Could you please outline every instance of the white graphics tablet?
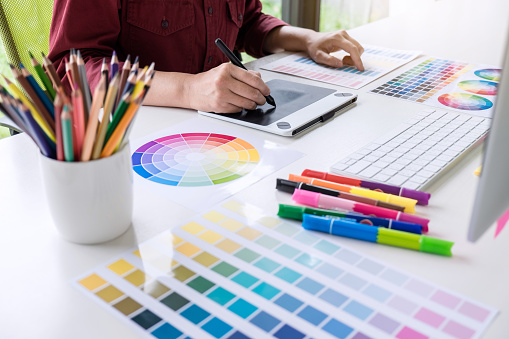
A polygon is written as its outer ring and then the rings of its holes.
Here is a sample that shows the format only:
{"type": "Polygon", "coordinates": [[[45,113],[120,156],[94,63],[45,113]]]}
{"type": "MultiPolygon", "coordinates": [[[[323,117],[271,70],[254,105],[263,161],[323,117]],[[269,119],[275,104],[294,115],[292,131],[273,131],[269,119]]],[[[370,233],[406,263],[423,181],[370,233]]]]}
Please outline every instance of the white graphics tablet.
{"type": "Polygon", "coordinates": [[[266,82],[271,90],[271,95],[274,99],[276,103],[276,107],[266,104],[262,106],[258,106],[255,110],[244,110],[240,113],[226,114],[221,114],[199,111],[200,114],[285,136],[293,136],[300,133],[314,125],[330,119],[342,110],[354,103],[357,99],[357,95],[343,91],[298,83],[276,79],[266,82]]]}

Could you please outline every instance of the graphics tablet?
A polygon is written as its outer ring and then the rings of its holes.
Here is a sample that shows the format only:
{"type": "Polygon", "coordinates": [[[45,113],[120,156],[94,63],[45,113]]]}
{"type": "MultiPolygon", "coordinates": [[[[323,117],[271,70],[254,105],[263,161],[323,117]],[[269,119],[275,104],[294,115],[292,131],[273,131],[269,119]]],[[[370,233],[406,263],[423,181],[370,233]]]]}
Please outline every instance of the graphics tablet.
{"type": "Polygon", "coordinates": [[[199,111],[200,114],[285,136],[293,136],[298,134],[315,124],[323,122],[335,116],[336,113],[350,105],[357,100],[357,95],[350,93],[332,89],[275,79],[267,82],[277,106],[276,107],[266,104],[262,106],[258,106],[255,110],[244,110],[239,113],[221,114],[199,111]]]}

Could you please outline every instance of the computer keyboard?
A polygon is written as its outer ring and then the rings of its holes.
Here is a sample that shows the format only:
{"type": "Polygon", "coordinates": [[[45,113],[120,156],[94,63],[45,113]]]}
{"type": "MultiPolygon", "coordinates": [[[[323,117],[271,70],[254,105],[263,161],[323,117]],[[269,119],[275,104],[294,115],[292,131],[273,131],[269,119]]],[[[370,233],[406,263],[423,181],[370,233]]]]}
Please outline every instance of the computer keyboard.
{"type": "Polygon", "coordinates": [[[398,127],[338,162],[331,167],[332,172],[404,187],[411,189],[423,190],[435,179],[451,167],[464,155],[483,140],[490,127],[491,119],[433,109],[424,109],[398,127]]]}

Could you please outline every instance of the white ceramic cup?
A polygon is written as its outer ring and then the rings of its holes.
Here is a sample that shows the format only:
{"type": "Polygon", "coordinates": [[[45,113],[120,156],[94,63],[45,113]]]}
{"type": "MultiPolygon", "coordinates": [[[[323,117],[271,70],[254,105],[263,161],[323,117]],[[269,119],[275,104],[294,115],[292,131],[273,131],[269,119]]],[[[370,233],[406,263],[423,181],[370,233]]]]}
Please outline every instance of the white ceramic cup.
{"type": "Polygon", "coordinates": [[[72,242],[83,244],[94,244],[109,241],[123,234],[131,225],[133,205],[133,178],[129,145],[125,145],[123,149],[106,158],[84,162],[73,162],[59,161],[48,158],[40,154],[40,161],[43,179],[49,206],[56,228],[63,237],[72,242]]]}

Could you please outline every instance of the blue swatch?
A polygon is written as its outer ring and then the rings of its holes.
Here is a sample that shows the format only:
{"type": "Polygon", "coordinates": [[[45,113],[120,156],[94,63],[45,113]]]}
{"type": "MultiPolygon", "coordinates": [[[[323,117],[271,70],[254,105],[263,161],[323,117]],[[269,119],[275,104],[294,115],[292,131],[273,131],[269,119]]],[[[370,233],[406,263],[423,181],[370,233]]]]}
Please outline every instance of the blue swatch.
{"type": "Polygon", "coordinates": [[[345,311],[358,318],[362,320],[364,320],[368,317],[370,316],[373,311],[373,310],[366,306],[354,300],[351,301],[351,302],[344,307],[344,311],[345,311]]]}
{"type": "Polygon", "coordinates": [[[238,331],[235,332],[227,338],[230,339],[251,339],[251,338],[238,331]]]}
{"type": "Polygon", "coordinates": [[[293,283],[302,276],[301,274],[295,271],[285,267],[275,273],[275,276],[290,283],[293,283]]]}
{"type": "Polygon", "coordinates": [[[235,295],[221,287],[218,287],[207,295],[207,297],[214,301],[223,306],[235,297],[235,295]]]}
{"type": "Polygon", "coordinates": [[[297,284],[296,286],[304,290],[313,295],[317,293],[325,286],[311,279],[306,277],[298,283],[297,284]]]}
{"type": "Polygon", "coordinates": [[[352,274],[348,273],[338,281],[345,285],[350,287],[355,290],[360,290],[367,282],[364,280],[352,274]]]}
{"type": "Polygon", "coordinates": [[[263,282],[256,286],[252,291],[263,297],[269,300],[271,299],[280,292],[280,290],[267,283],[263,282]]]}
{"type": "Polygon", "coordinates": [[[365,271],[374,275],[378,275],[384,268],[384,266],[380,264],[368,259],[364,259],[356,266],[359,268],[365,271]]]}
{"type": "Polygon", "coordinates": [[[215,317],[202,326],[203,331],[204,330],[216,338],[220,338],[230,331],[233,327],[227,324],[221,320],[215,317]]]}
{"type": "Polygon", "coordinates": [[[181,336],[183,333],[171,325],[167,323],[166,323],[161,326],[155,330],[150,333],[156,337],[156,338],[165,339],[175,339],[181,336]]]}
{"type": "Polygon", "coordinates": [[[297,314],[298,316],[314,325],[318,326],[327,316],[326,314],[308,305],[302,310],[297,314]]]}
{"type": "Polygon", "coordinates": [[[302,231],[292,238],[302,243],[307,245],[311,245],[319,240],[320,238],[308,232],[304,232],[302,231]]]}
{"type": "Polygon", "coordinates": [[[198,306],[193,304],[188,308],[185,310],[181,312],[181,315],[193,323],[196,324],[200,323],[202,321],[210,315],[210,313],[204,310],[198,306]]]}
{"type": "Polygon", "coordinates": [[[344,295],[331,289],[326,289],[319,297],[319,298],[337,307],[341,306],[349,298],[344,295]]]}
{"type": "Polygon", "coordinates": [[[250,320],[251,324],[252,323],[263,330],[267,332],[269,332],[281,322],[277,319],[267,313],[263,311],[262,311],[250,320]]]}
{"type": "Polygon", "coordinates": [[[342,339],[347,337],[353,330],[354,329],[340,322],[335,319],[331,319],[326,325],[324,325],[322,329],[338,338],[342,339]]]}
{"type": "Polygon", "coordinates": [[[329,254],[331,255],[340,249],[340,247],[325,240],[322,240],[314,246],[313,247],[318,250],[327,254],[329,254]]]}
{"type": "Polygon", "coordinates": [[[234,302],[233,304],[228,307],[228,309],[241,317],[245,319],[258,309],[257,307],[251,304],[244,300],[239,298],[239,299],[234,302]]]}
{"type": "Polygon", "coordinates": [[[244,287],[248,288],[258,281],[258,279],[249,274],[244,272],[241,272],[234,277],[231,280],[244,287]]]}
{"type": "Polygon", "coordinates": [[[345,249],[340,250],[335,256],[337,258],[341,260],[350,264],[354,264],[360,260],[361,258],[361,256],[355,253],[345,249]]]}
{"type": "Polygon", "coordinates": [[[286,324],[280,328],[275,334],[274,332],[274,337],[281,339],[289,339],[287,338],[296,339],[300,339],[305,337],[305,334],[293,328],[286,324]]]}
{"type": "Polygon", "coordinates": [[[285,244],[283,244],[276,249],[275,252],[280,254],[287,258],[291,259],[295,257],[300,251],[295,248],[285,244]]]}
{"type": "Polygon", "coordinates": [[[132,320],[142,327],[142,328],[147,329],[151,327],[157,323],[162,320],[162,319],[149,310],[147,309],[132,318],[132,320]]]}
{"type": "Polygon", "coordinates": [[[335,280],[338,277],[344,272],[343,270],[337,267],[327,263],[324,263],[324,264],[317,268],[316,271],[319,272],[328,277],[335,280]]]}
{"type": "Polygon", "coordinates": [[[300,307],[303,303],[303,302],[285,293],[273,302],[291,312],[293,312],[300,307]]]}
{"type": "Polygon", "coordinates": [[[295,259],[295,261],[307,267],[312,269],[319,265],[319,264],[323,261],[315,257],[313,257],[306,253],[304,253],[295,259]]]}
{"type": "Polygon", "coordinates": [[[281,265],[276,262],[270,259],[263,257],[263,258],[257,261],[254,265],[255,266],[269,273],[270,273],[279,267],[281,265]]]}
{"type": "Polygon", "coordinates": [[[392,294],[392,293],[378,286],[374,285],[370,285],[362,292],[366,295],[380,302],[384,303],[392,294]]]}

